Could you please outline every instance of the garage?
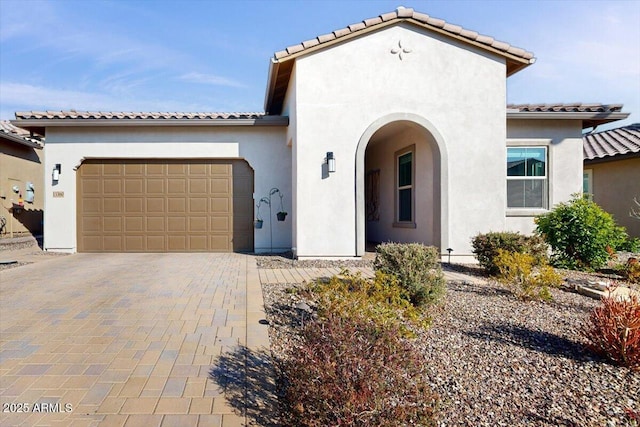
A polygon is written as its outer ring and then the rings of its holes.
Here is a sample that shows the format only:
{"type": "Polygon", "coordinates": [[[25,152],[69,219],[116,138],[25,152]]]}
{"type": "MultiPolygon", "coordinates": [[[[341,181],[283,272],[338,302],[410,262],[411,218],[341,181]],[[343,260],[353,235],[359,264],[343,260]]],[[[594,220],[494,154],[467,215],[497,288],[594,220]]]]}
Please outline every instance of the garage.
{"type": "Polygon", "coordinates": [[[254,171],[245,160],[233,159],[191,159],[187,160],[131,159],[92,159],[83,161],[77,172],[77,243],[79,252],[249,252],[254,250],[253,213],[254,171]]]}

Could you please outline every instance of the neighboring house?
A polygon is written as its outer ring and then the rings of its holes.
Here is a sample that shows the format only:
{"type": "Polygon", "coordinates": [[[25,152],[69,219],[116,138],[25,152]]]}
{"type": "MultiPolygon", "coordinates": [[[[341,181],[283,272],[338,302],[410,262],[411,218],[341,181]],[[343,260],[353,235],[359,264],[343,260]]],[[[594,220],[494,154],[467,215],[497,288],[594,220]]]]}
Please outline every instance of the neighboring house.
{"type": "Polygon", "coordinates": [[[23,234],[42,235],[44,196],[43,187],[44,183],[43,174],[43,147],[41,139],[33,136],[27,131],[17,127],[6,121],[0,121],[0,207],[0,227],[2,236],[14,234],[23,234]]]}
{"type": "Polygon", "coordinates": [[[583,135],[584,149],[584,192],[591,195],[594,201],[606,211],[612,214],[618,224],[625,227],[630,236],[640,238],[640,220],[630,217],[631,208],[638,209],[638,205],[634,204],[634,199],[640,202],[640,122],[631,125],[600,132],[583,135]]]}
{"type": "Polygon", "coordinates": [[[14,124],[46,135],[46,178],[45,249],[60,251],[261,251],[292,249],[297,257],[351,257],[364,255],[366,241],[420,242],[439,247],[444,254],[449,247],[460,260],[472,260],[470,239],[478,233],[493,230],[532,231],[534,216],[582,189],[582,128],[626,118],[619,105],[506,105],[506,78],[535,62],[532,53],[404,7],[276,52],[270,63],[264,114],[198,113],[18,112],[14,124]],[[254,205],[275,188],[281,190],[272,197],[271,211],[262,204],[263,228],[253,228],[254,205]],[[289,214],[284,222],[275,221],[275,213],[281,209],[278,194],[284,195],[283,207],[289,214]],[[50,179],[53,169],[61,169],[58,180],[50,179]]]}

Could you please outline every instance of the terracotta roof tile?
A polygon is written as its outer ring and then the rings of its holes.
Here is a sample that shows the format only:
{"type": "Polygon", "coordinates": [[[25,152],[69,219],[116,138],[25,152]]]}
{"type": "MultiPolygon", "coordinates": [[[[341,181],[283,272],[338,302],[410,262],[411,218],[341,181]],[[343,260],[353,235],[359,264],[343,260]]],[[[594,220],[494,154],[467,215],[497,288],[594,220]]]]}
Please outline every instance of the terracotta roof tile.
{"type": "Polygon", "coordinates": [[[34,136],[28,131],[12,124],[6,120],[0,120],[0,135],[9,137],[7,138],[19,144],[35,148],[41,148],[44,142],[41,138],[34,136]]]}
{"type": "Polygon", "coordinates": [[[589,104],[575,103],[564,103],[560,104],[507,104],[508,109],[518,110],[521,112],[595,112],[593,113],[602,112],[606,113],[615,112],[621,112],[623,105],[621,104],[597,104],[593,103],[589,104]]]}
{"type": "Polygon", "coordinates": [[[453,35],[462,37],[481,44],[510,54],[528,61],[533,59],[533,53],[520,48],[514,47],[507,43],[496,40],[492,37],[475,32],[423,13],[417,12],[410,8],[399,7],[394,11],[382,14],[377,17],[370,18],[341,29],[333,31],[331,35],[323,35],[294,46],[289,47],[285,50],[276,52],[273,57],[277,60],[280,60],[314,46],[320,45],[334,39],[344,37],[367,28],[370,28],[392,20],[399,20],[410,19],[423,25],[440,29],[453,35]]]}
{"type": "Polygon", "coordinates": [[[104,120],[130,120],[139,119],[152,120],[156,119],[161,120],[173,119],[180,120],[196,120],[200,119],[211,120],[221,119],[225,120],[242,119],[258,119],[264,117],[265,113],[246,112],[248,113],[234,112],[225,113],[215,112],[208,113],[206,112],[189,113],[177,112],[88,112],[66,111],[52,111],[42,112],[33,111],[29,112],[15,112],[16,120],[45,119],[77,119],[81,120],[85,119],[104,120]]]}
{"type": "Polygon", "coordinates": [[[627,126],[600,132],[587,134],[583,136],[583,155],[585,160],[592,160],[628,154],[640,153],[640,122],[627,126]]]}

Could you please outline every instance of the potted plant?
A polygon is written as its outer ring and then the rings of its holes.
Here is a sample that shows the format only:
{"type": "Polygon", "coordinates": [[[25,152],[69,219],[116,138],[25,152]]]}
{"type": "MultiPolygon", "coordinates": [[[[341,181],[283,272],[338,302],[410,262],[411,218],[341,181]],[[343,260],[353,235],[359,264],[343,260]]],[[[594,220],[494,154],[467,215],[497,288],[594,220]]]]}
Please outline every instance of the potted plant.
{"type": "Polygon", "coordinates": [[[277,212],[277,220],[280,221],[285,221],[287,214],[288,213],[284,210],[283,201],[283,195],[278,189],[278,193],[280,198],[281,204],[281,208],[279,212],[277,212]]]}
{"type": "Polygon", "coordinates": [[[257,207],[256,218],[254,221],[254,227],[257,229],[261,229],[263,225],[263,220],[260,214],[260,208],[263,203],[267,203],[270,207],[270,200],[265,197],[263,197],[256,206],[257,207]]]}

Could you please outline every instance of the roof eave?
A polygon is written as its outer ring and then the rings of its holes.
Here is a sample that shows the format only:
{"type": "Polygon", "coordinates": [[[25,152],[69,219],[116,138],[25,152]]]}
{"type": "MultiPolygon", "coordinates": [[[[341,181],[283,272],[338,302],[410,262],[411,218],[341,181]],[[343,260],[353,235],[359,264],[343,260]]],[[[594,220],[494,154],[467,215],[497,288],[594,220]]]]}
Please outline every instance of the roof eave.
{"type": "Polygon", "coordinates": [[[600,157],[590,158],[585,158],[584,163],[589,165],[594,164],[623,160],[627,160],[633,158],[640,158],[640,152],[626,152],[628,153],[620,154],[608,155],[600,157]]]}
{"type": "Polygon", "coordinates": [[[541,120],[581,120],[583,129],[607,123],[623,120],[629,117],[630,113],[618,112],[533,112],[527,111],[523,112],[519,111],[507,111],[507,119],[541,120]]]}
{"type": "Polygon", "coordinates": [[[41,145],[35,142],[27,140],[19,136],[6,133],[4,133],[4,132],[0,134],[0,138],[6,140],[10,142],[19,144],[27,147],[34,148],[38,148],[38,149],[42,148],[41,145]]]}
{"type": "Polygon", "coordinates": [[[151,126],[262,126],[288,126],[289,118],[285,116],[266,116],[256,119],[95,119],[73,118],[51,119],[18,119],[10,121],[12,124],[27,130],[34,131],[37,129],[43,130],[48,127],[104,127],[117,126],[121,127],[126,126],[144,127],[151,126]]]}
{"type": "MultiPolygon", "coordinates": [[[[405,22],[465,43],[506,58],[506,76],[508,77],[527,67],[535,62],[535,57],[528,59],[522,58],[505,51],[500,50],[484,44],[433,26],[425,24],[412,18],[394,18],[340,37],[321,43],[287,55],[281,58],[273,57],[270,63],[267,91],[265,101],[265,111],[269,114],[282,112],[280,111],[270,111],[274,104],[273,99],[275,95],[275,89],[280,65],[314,53],[340,43],[346,42],[354,38],[359,37],[375,31],[379,31],[390,26],[405,22]]],[[[286,96],[283,93],[281,97],[286,96]]]]}

